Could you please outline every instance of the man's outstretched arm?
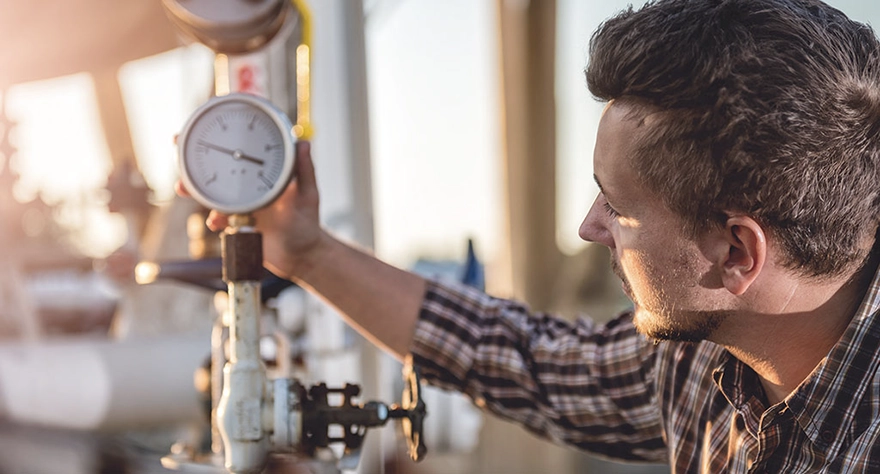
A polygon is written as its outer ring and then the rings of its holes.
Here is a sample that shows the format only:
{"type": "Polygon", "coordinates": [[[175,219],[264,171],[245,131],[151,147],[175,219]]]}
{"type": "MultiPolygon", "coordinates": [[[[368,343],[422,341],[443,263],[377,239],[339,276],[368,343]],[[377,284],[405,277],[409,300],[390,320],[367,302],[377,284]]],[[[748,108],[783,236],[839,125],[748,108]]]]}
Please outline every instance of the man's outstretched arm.
{"type": "Polygon", "coordinates": [[[321,232],[320,241],[309,255],[309,263],[299,272],[291,277],[300,284],[308,287],[341,312],[349,323],[374,343],[383,347],[400,359],[409,352],[425,289],[425,280],[414,274],[389,265],[362,251],[337,240],[325,232],[321,232]]]}
{"type": "MultiPolygon", "coordinates": [[[[349,323],[374,342],[399,357],[408,353],[425,290],[425,282],[421,277],[386,264],[366,252],[342,242],[322,229],[319,216],[319,195],[309,142],[298,142],[295,179],[275,202],[255,213],[257,228],[263,233],[265,266],[278,276],[294,281],[316,293],[341,312],[349,323]]],[[[227,226],[227,217],[213,211],[206,222],[212,230],[220,230],[227,226]]],[[[178,194],[187,195],[187,191],[178,182],[178,194]]]]}

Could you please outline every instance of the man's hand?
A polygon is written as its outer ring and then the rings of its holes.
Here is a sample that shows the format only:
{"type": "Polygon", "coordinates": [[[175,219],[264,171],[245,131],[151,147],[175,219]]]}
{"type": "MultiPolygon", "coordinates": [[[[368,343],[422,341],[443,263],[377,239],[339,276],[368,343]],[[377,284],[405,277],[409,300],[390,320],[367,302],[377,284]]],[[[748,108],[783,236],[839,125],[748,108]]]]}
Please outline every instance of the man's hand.
{"type": "MultiPolygon", "coordinates": [[[[311,255],[316,252],[323,235],[319,217],[319,196],[313,163],[311,159],[309,142],[301,141],[296,144],[296,155],[294,178],[282,194],[272,203],[254,213],[257,228],[264,236],[264,265],[271,271],[282,278],[295,279],[309,268],[311,255]]],[[[212,210],[206,221],[207,226],[214,231],[220,231],[228,225],[227,216],[212,210]]],[[[190,196],[183,183],[179,180],[176,184],[176,192],[182,196],[190,196]]]]}
{"type": "MultiPolygon", "coordinates": [[[[308,142],[298,142],[296,148],[295,179],[275,202],[255,213],[256,225],[263,235],[264,265],[277,276],[295,281],[304,288],[322,297],[340,311],[349,323],[359,331],[401,358],[409,351],[426,284],[421,277],[386,264],[371,255],[337,240],[321,228],[319,217],[319,195],[308,142]]],[[[228,224],[227,216],[211,211],[206,224],[213,230],[221,230],[228,224]]],[[[176,190],[183,196],[189,195],[179,181],[176,190]]]]}

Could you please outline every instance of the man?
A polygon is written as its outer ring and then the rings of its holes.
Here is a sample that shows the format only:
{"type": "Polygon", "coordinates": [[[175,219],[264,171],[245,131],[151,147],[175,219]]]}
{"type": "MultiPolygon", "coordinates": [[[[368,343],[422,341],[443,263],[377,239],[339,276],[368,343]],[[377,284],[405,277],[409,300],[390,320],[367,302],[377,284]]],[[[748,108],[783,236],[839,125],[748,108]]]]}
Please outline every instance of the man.
{"type": "MultiPolygon", "coordinates": [[[[602,191],[580,227],[581,238],[609,246],[614,266],[635,309],[601,327],[583,319],[575,325],[544,315],[531,315],[524,306],[455,285],[426,280],[387,265],[334,239],[319,227],[317,190],[307,142],[298,144],[298,177],[280,200],[258,215],[268,267],[326,298],[376,342],[399,356],[412,352],[427,381],[464,392],[487,409],[552,439],[617,459],[669,462],[674,472],[880,472],[880,282],[875,245],[880,217],[880,44],[871,30],[816,0],[660,0],[608,20],[593,37],[587,77],[591,92],[608,103],[601,120],[594,157],[595,177],[602,191]]],[[[225,225],[225,217],[213,214],[208,224],[216,229],[225,225]]]]}

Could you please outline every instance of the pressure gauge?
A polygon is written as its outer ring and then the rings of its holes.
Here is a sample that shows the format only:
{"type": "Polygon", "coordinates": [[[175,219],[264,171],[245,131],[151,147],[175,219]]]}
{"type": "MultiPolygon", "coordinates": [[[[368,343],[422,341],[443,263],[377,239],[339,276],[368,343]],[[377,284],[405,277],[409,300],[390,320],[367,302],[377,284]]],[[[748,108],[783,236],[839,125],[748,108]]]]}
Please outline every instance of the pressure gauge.
{"type": "Polygon", "coordinates": [[[252,212],[269,204],[281,194],[292,177],[295,157],[291,122],[283,113],[264,98],[244,93],[234,93],[213,98],[196,110],[187,122],[178,138],[179,165],[182,181],[195,200],[206,207],[228,214],[242,214],[252,212]]]}

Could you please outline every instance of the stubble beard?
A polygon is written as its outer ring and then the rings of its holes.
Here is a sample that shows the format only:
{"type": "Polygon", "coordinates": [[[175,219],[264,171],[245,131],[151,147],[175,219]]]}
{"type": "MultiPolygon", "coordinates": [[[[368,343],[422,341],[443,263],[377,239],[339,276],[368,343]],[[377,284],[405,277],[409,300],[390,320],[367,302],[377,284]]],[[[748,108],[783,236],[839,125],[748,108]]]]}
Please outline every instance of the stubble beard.
{"type": "Polygon", "coordinates": [[[658,295],[653,298],[650,304],[643,303],[634,292],[615,255],[612,252],[611,261],[612,272],[621,279],[624,291],[634,304],[633,315],[633,322],[637,331],[656,342],[667,341],[695,343],[710,339],[719,327],[731,313],[727,311],[675,311],[674,306],[670,308],[669,298],[664,296],[661,288],[658,295]]]}

